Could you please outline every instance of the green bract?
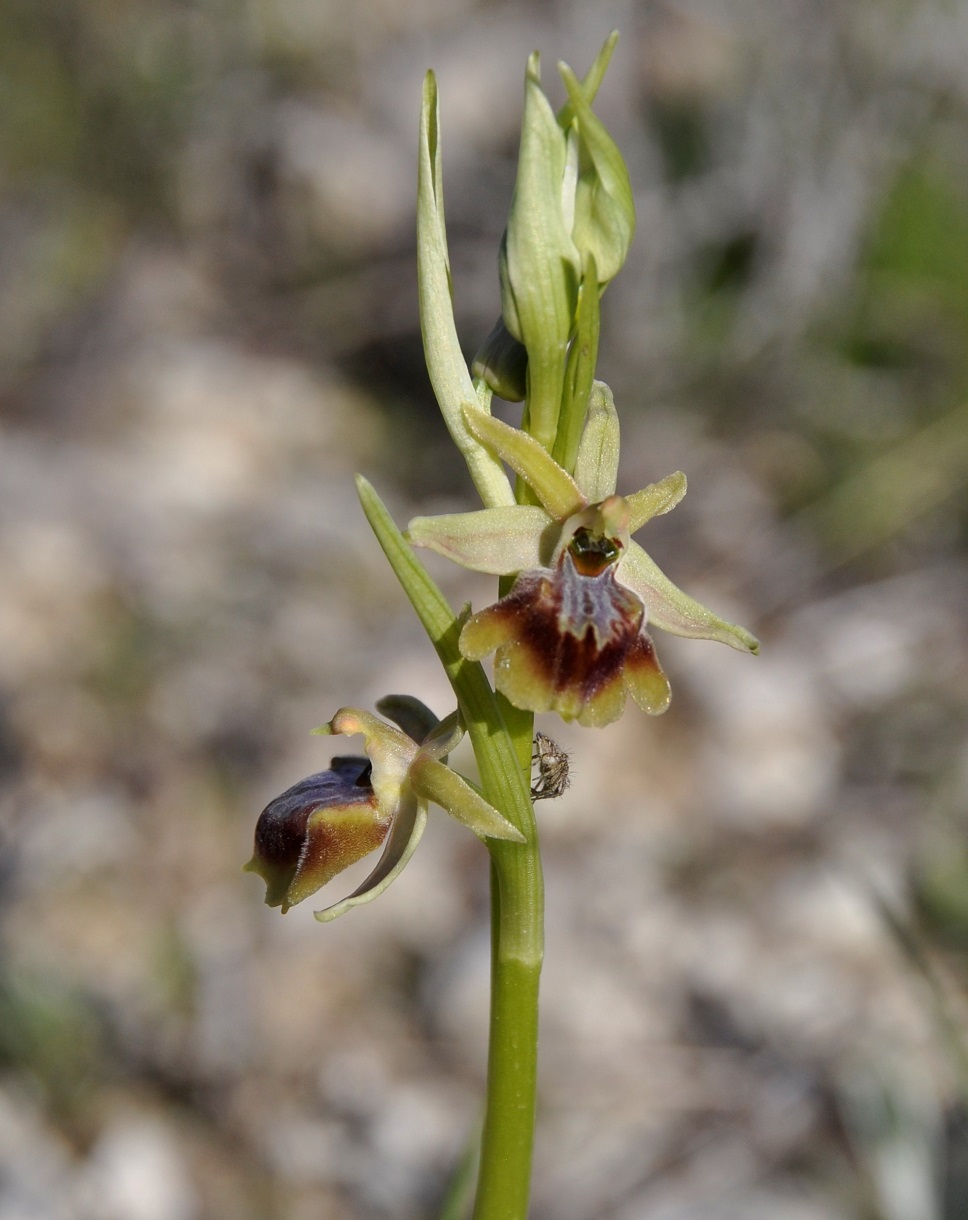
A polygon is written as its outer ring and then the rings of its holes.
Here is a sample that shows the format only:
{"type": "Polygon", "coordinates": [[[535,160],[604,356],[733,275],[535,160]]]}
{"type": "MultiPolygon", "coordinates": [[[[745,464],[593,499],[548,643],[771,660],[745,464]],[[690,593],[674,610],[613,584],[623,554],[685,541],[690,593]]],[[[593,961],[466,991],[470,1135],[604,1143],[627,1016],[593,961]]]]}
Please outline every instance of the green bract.
{"type": "Polygon", "coordinates": [[[439,113],[436,83],[433,73],[427,73],[424,84],[419,147],[417,227],[418,261],[418,292],[425,357],[430,378],[447,427],[464,458],[482,500],[488,506],[514,503],[513,492],[500,464],[467,430],[461,412],[461,406],[480,403],[462,354],[454,320],[451,277],[447,247],[439,132],[439,113]]]}

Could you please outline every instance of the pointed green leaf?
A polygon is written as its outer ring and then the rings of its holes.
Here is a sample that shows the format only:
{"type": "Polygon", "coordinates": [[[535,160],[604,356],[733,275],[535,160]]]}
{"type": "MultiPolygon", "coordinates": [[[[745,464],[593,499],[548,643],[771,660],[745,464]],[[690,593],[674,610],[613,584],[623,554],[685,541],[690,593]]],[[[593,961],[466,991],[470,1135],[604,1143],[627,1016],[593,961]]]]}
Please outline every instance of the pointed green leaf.
{"type": "Polygon", "coordinates": [[[594,256],[589,250],[583,256],[582,279],[579,295],[576,332],[569,349],[561,411],[553,456],[566,471],[574,471],[581,437],[588,412],[598,355],[600,324],[600,300],[599,281],[594,256]]]}
{"type": "MultiPolygon", "coordinates": [[[[581,82],[581,89],[589,105],[593,103],[603,80],[619,36],[618,30],[613,30],[605,41],[590,69],[581,82]]],[[[570,100],[559,110],[557,118],[560,126],[567,130],[573,122],[575,116],[572,104],[570,100]]]]}
{"type": "Polygon", "coordinates": [[[443,595],[403,537],[374,489],[364,477],[356,476],[357,491],[367,519],[442,662],[457,697],[462,717],[472,741],[483,781],[487,791],[503,793],[502,809],[513,816],[515,824],[534,833],[534,819],[528,789],[494,693],[480,663],[467,661],[460,654],[458,643],[462,622],[455,616],[443,595]]]}

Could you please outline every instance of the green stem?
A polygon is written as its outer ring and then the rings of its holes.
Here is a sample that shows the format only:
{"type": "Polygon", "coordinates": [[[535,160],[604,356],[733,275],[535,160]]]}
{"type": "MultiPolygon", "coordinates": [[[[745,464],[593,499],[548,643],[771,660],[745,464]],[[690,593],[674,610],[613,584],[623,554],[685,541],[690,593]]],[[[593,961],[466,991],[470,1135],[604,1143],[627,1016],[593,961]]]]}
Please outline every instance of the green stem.
{"type": "Polygon", "coordinates": [[[474,1220],[525,1220],[529,1196],[536,1107],[539,980],[543,956],[543,884],[537,830],[529,795],[533,716],[510,707],[500,694],[496,697],[503,722],[498,734],[471,734],[485,797],[526,835],[525,845],[487,839],[491,860],[491,1001],[486,1099],[474,1220]],[[517,766],[507,767],[508,752],[517,766]]]}
{"type": "Polygon", "coordinates": [[[474,1220],[526,1220],[529,1195],[536,1106],[539,981],[542,961],[543,888],[537,840],[523,846],[490,842],[492,859],[491,882],[492,919],[491,1002],[486,1104],[474,1220]]]}

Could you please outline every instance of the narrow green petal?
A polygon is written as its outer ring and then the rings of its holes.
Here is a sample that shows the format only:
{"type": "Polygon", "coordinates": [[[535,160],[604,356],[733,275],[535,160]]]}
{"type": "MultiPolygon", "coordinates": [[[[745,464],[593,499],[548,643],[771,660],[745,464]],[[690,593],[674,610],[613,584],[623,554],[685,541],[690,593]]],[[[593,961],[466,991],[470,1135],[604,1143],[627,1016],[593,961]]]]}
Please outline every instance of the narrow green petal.
{"type": "Polygon", "coordinates": [[[646,608],[648,620],[651,624],[678,636],[715,640],[742,651],[758,653],[759,643],[751,633],[722,619],[683,592],[670,581],[641,547],[632,541],[619,565],[618,580],[638,596],[646,608]]]}
{"type": "Polygon", "coordinates": [[[376,866],[356,890],[345,899],[329,907],[314,913],[319,922],[329,922],[356,906],[370,902],[381,894],[400,874],[415,850],[426,827],[427,809],[411,795],[402,805],[395,817],[383,852],[376,866]]]}
{"type": "Polygon", "coordinates": [[[671,511],[682,499],[686,493],[687,487],[686,476],[681,472],[675,472],[663,479],[625,498],[630,511],[629,530],[632,534],[653,518],[671,511]]]}
{"type": "Polygon", "coordinates": [[[543,509],[537,506],[517,505],[465,513],[413,518],[404,534],[413,545],[430,549],[471,570],[498,575],[506,575],[546,564],[557,539],[557,526],[543,509]]]}
{"type": "Polygon", "coordinates": [[[489,837],[514,842],[525,843],[525,837],[457,773],[429,756],[422,755],[415,762],[411,772],[411,782],[418,797],[438,805],[481,838],[489,837]]]}
{"type": "Polygon", "coordinates": [[[552,518],[562,520],[585,506],[586,502],[576,482],[555,461],[534,437],[495,418],[470,408],[465,408],[464,417],[472,433],[490,447],[527,482],[552,518]]]}
{"type": "MultiPolygon", "coordinates": [[[[581,437],[575,469],[576,482],[589,503],[597,503],[614,494],[616,489],[620,436],[619,421],[612,394],[608,386],[596,381],[592,387],[585,426],[581,437]]],[[[634,496],[628,499],[634,520],[635,511],[632,507],[634,496]]]]}
{"type": "Polygon", "coordinates": [[[454,320],[451,277],[446,238],[439,131],[439,111],[436,82],[432,73],[427,73],[424,84],[420,129],[417,221],[419,306],[426,361],[431,381],[447,427],[464,458],[476,487],[484,503],[489,506],[514,503],[513,489],[498,461],[468,432],[461,413],[461,405],[478,401],[461,349],[454,320]]]}

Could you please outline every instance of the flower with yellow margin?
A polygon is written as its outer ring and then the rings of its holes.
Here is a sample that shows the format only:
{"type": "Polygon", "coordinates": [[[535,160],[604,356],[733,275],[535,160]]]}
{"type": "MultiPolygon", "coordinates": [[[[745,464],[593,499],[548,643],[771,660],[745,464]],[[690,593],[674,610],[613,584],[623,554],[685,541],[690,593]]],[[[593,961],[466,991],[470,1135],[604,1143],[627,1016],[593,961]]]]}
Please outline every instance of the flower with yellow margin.
{"type": "Polygon", "coordinates": [[[257,822],[253,857],[244,869],[260,874],[266,884],[266,904],[286,910],[308,897],[355,862],[385,843],[384,850],[374,869],[349,897],[315,914],[324,922],[378,896],[395,880],[413,854],[426,826],[428,803],[436,803],[480,836],[523,842],[523,836],[443,760],[464,734],[456,712],[439,722],[419,700],[404,696],[391,696],[376,705],[402,727],[398,728],[363,710],[343,707],[318,734],[363,735],[365,755],[333,757],[330,768],[300,781],[267,805],[257,822]]]}
{"type": "Polygon", "coordinates": [[[609,390],[596,382],[572,478],[533,437],[467,405],[463,413],[468,430],[526,481],[538,503],[491,507],[468,513],[415,518],[406,531],[412,544],[430,548],[475,571],[517,576],[508,595],[469,618],[460,636],[460,650],[468,660],[480,660],[494,650],[496,687],[517,707],[534,712],[552,711],[584,725],[602,726],[621,716],[628,693],[644,711],[655,715],[667,709],[671,692],[646,627],[649,623],[676,635],[722,641],[742,651],[757,653],[759,643],[749,632],[722,619],[677,588],[630,536],[654,517],[672,509],[686,492],[686,477],[678,472],[627,497],[615,495],[619,426],[609,390]]]}

